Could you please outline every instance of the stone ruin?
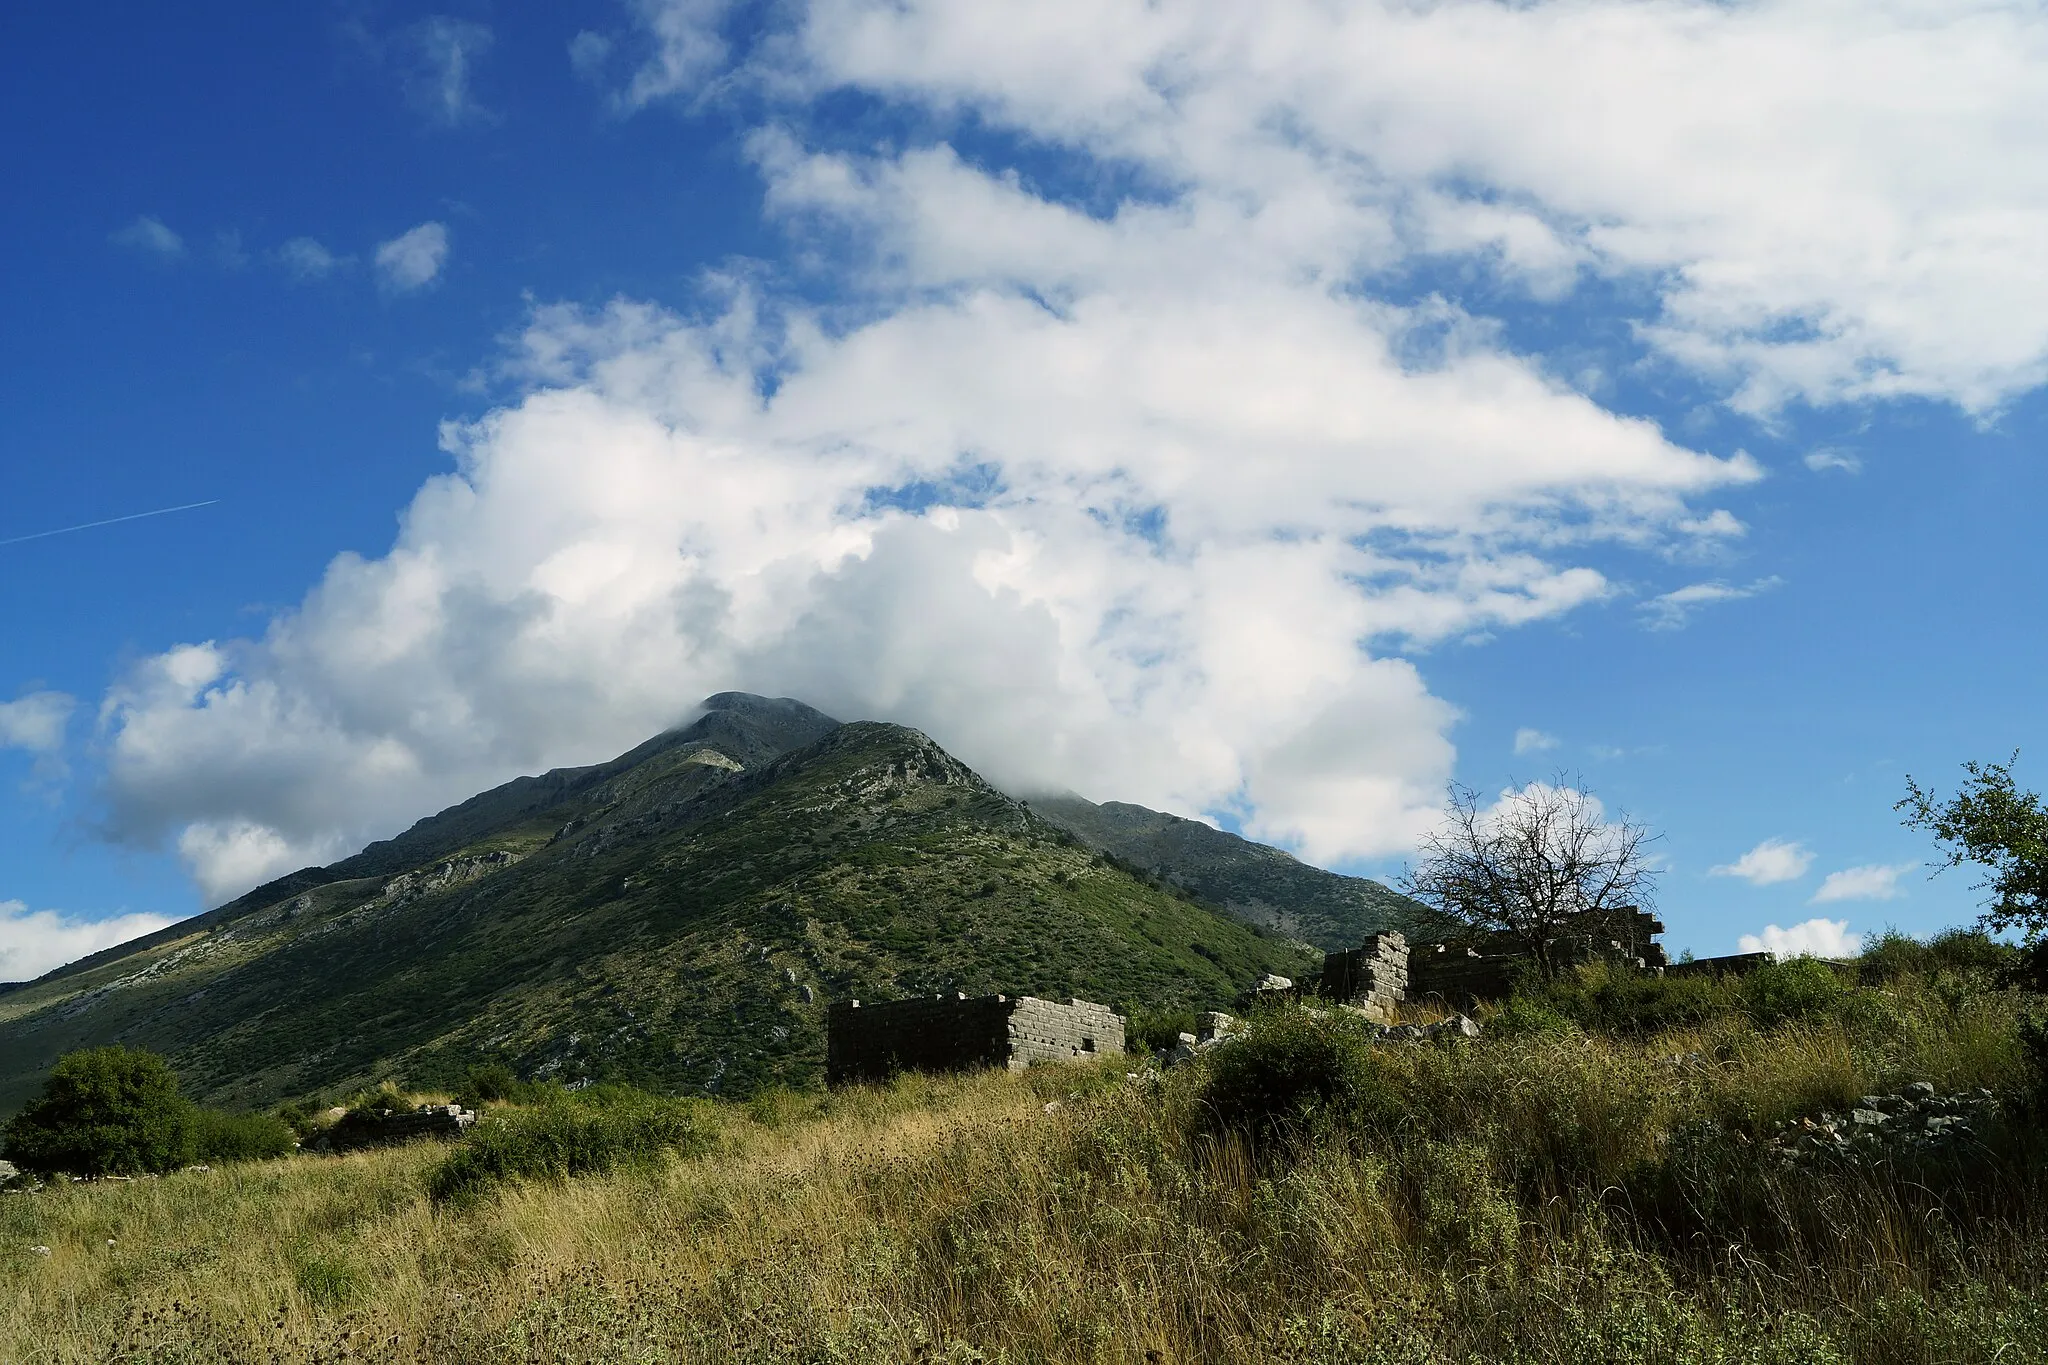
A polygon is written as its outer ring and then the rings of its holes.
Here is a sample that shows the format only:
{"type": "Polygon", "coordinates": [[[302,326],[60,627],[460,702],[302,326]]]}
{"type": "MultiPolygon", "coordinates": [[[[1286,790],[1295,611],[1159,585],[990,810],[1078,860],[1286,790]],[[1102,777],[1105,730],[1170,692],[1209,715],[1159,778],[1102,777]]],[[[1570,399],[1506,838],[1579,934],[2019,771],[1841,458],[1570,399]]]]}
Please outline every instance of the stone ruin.
{"type": "MultiPolygon", "coordinates": [[[[828,1008],[827,1080],[831,1084],[885,1079],[905,1069],[939,1072],[995,1067],[1019,1070],[1038,1061],[1063,1061],[1125,1050],[1125,1021],[1106,1006],[1072,999],[1063,1004],[1035,998],[952,994],[885,1002],[841,1001],[828,1008]]],[[[1464,1015],[1480,1001],[1504,999],[1528,964],[1528,955],[1504,935],[1481,935],[1412,947],[1399,931],[1375,933],[1357,948],[1326,954],[1318,982],[1309,987],[1269,974],[1238,999],[1240,1009],[1305,998],[1363,1015],[1386,1037],[1475,1036],[1478,1027],[1464,1015]],[[1455,1012],[1451,1019],[1428,1025],[1398,1023],[1400,1005],[1426,999],[1455,1012]]],[[[1746,955],[1691,964],[1669,964],[1657,938],[1665,926],[1652,915],[1629,906],[1612,914],[1581,917],[1552,941],[1561,961],[1572,963],[1602,960],[1645,971],[1742,971],[1768,955],[1746,955]]],[[[1161,1060],[1185,1059],[1229,1039],[1241,1023],[1228,1014],[1203,1014],[1197,1034],[1182,1034],[1161,1060]]]]}
{"type": "Polygon", "coordinates": [[[952,994],[883,1002],[839,1001],[828,1007],[827,1084],[884,1080],[902,1070],[944,1072],[999,1067],[1015,1071],[1039,1062],[1065,1062],[1102,1054],[1121,1054],[1125,1048],[1124,1018],[1102,1005],[1072,998],[1062,1003],[1024,996],[952,994]]]}
{"type": "Polygon", "coordinates": [[[1380,1023],[1394,1023],[1396,1009],[1406,996],[1409,982],[1410,949],[1402,933],[1391,931],[1373,935],[1359,948],[1326,954],[1317,993],[1328,1002],[1356,1007],[1380,1023]]]}
{"type": "MultiPolygon", "coordinates": [[[[1421,946],[1411,955],[1409,981],[1411,999],[1433,998],[1454,1009],[1468,1010],[1481,1000],[1504,1000],[1531,962],[1528,952],[1511,937],[1501,934],[1476,934],[1421,946]]],[[[1612,913],[1579,917],[1550,942],[1557,961],[1565,965],[1604,961],[1636,970],[1662,974],[1669,964],[1658,937],[1666,928],[1656,917],[1635,907],[1624,907],[1612,913]]]]}
{"type": "Polygon", "coordinates": [[[312,1150],[337,1152],[402,1143],[421,1137],[458,1137],[478,1120],[478,1114],[452,1103],[420,1106],[410,1111],[386,1109],[371,1111],[348,1111],[306,1145],[312,1150]]]}
{"type": "Polygon", "coordinates": [[[1269,974],[1237,998],[1238,1008],[1251,1010],[1283,1000],[1298,1000],[1307,996],[1364,1013],[1376,1023],[1391,1024],[1408,990],[1410,949],[1404,936],[1394,930],[1371,935],[1359,948],[1326,954],[1319,980],[1314,986],[1305,988],[1289,978],[1269,974]]]}

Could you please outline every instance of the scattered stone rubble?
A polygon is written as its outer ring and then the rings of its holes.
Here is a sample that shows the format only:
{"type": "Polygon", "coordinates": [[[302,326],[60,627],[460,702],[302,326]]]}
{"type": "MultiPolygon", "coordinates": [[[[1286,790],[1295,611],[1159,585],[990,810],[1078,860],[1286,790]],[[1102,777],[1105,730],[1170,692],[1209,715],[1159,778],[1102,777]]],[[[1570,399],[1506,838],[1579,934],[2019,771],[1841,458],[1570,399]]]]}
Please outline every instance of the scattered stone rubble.
{"type": "MultiPolygon", "coordinates": [[[[1335,1009],[1359,1016],[1374,1042],[1419,1042],[1480,1037],[1482,1030],[1478,1022],[1463,1014],[1424,1024],[1411,1023],[1390,1025],[1378,1020],[1365,1006],[1337,1005],[1335,1009]]],[[[1212,1012],[1198,1016],[1198,1033],[1180,1033],[1174,1045],[1154,1051],[1154,1058],[1163,1069],[1185,1064],[1218,1047],[1228,1044],[1245,1035],[1245,1021],[1224,1013],[1212,1012]]],[[[1307,1006],[1309,1014],[1324,1018],[1329,1010],[1315,1006],[1307,1006]]]]}
{"type": "Polygon", "coordinates": [[[1930,1082],[1911,1083],[1897,1093],[1864,1095],[1846,1116],[1829,1113],[1776,1125],[1766,1144],[1767,1149],[1793,1162],[1829,1155],[1864,1160],[1938,1153],[1980,1136],[1978,1126],[1998,1112],[1998,1102],[1989,1089],[1941,1096],[1930,1082]]]}
{"type": "Polygon", "coordinates": [[[458,1137],[478,1120],[477,1113],[452,1104],[421,1105],[410,1111],[348,1111],[304,1145],[308,1151],[342,1151],[401,1143],[422,1137],[458,1137]]]}

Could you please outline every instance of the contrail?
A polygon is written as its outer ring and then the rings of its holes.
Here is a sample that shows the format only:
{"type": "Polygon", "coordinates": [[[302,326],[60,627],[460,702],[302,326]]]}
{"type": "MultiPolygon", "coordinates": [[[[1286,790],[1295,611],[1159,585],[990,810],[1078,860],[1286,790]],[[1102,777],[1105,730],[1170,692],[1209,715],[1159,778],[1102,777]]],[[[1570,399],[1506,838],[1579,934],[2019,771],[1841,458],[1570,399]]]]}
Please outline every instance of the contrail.
{"type": "Polygon", "coordinates": [[[6,539],[0,539],[0,546],[8,546],[83,530],[97,528],[135,520],[216,505],[220,500],[214,499],[112,518],[6,539]]]}

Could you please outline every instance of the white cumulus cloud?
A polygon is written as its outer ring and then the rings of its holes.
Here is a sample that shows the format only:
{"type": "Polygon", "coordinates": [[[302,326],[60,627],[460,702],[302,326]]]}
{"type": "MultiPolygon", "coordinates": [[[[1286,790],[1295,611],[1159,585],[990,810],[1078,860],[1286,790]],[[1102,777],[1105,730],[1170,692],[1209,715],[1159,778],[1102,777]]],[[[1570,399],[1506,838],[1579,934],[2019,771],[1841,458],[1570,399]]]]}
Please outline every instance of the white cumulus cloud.
{"type": "MultiPolygon", "coordinates": [[[[2038,94],[2048,76],[2048,14],[2030,0],[1720,3],[1716,0],[1365,0],[1361,3],[1099,0],[814,0],[800,7],[794,42],[777,39],[755,59],[765,78],[877,92],[945,113],[962,109],[1055,145],[1089,148],[1170,187],[1198,183],[1256,193],[1292,179],[1287,218],[1305,236],[1330,229],[1363,204],[1379,209],[1381,258],[1439,254],[1490,268],[1540,298],[1559,296],[1588,274],[1626,280],[1655,292],[1641,335],[1671,360],[1726,382],[1745,408],[1922,395],[1986,412],[2048,377],[2048,273],[2035,246],[2048,230],[2048,122],[2038,117],[2038,94]]],[[[706,0],[645,4],[651,23],[692,27],[706,0]]]]}
{"type": "Polygon", "coordinates": [[[1557,737],[1535,728],[1523,727],[1516,731],[1513,740],[1513,752],[1519,756],[1549,751],[1559,747],[1560,742],[1557,737]]]}
{"type": "Polygon", "coordinates": [[[1855,955],[1861,949],[1861,935],[1850,932],[1846,920],[1833,921],[1822,918],[1816,918],[1785,928],[1770,924],[1758,934],[1742,935],[1738,943],[1738,951],[1745,953],[1769,952],[1781,959],[1799,956],[1842,958],[1855,955]]]}
{"type": "Polygon", "coordinates": [[[1921,864],[1909,862],[1895,865],[1864,865],[1829,873],[1809,902],[1815,904],[1863,900],[1890,900],[1902,897],[1906,892],[1897,884],[1900,877],[1918,868],[1921,864]]]}
{"type": "Polygon", "coordinates": [[[20,900],[0,901],[0,982],[31,980],[63,964],[167,926],[174,921],[156,914],[134,913],[97,921],[80,919],[49,910],[32,911],[20,900]]]}
{"type": "Polygon", "coordinates": [[[1709,869],[1710,875],[1738,877],[1759,887],[1798,879],[1806,874],[1815,856],[1800,843],[1768,837],[1732,863],[1715,866],[1709,869]]]}
{"type": "MultiPolygon", "coordinates": [[[[2048,338],[2048,301],[2032,224],[2048,225],[2048,127],[2032,117],[2034,15],[2021,7],[1472,0],[1362,6],[814,0],[736,57],[718,4],[638,2],[650,52],[624,104],[749,80],[766,111],[747,145],[790,268],[715,279],[687,314],[646,302],[535,309],[492,410],[443,434],[455,468],[419,489],[384,554],[338,557],[306,598],[253,639],[186,643],[138,666],[106,699],[109,813],[124,838],[174,843],[217,895],[353,846],[515,773],[617,753],[727,686],[802,697],[837,713],[915,722],[1000,780],[1228,816],[1320,860],[1402,852],[1433,817],[1456,716],[1402,651],[1557,616],[1616,593],[1601,565],[1620,552],[1682,553],[1743,531],[1718,495],[1761,474],[1745,455],[1699,452],[1566,386],[1456,298],[1385,286],[1441,261],[1547,306],[1601,275],[1652,301],[1637,334],[1747,406],[1920,394],[1984,411],[2037,381],[2048,338]],[[814,104],[851,94],[905,116],[900,141],[854,146],[812,134],[814,104]],[[1902,123],[1896,90],[1929,91],[1925,109],[1902,123]]],[[[444,267],[446,232],[429,223],[377,250],[388,288],[421,288],[444,267]]],[[[1770,587],[1771,579],[1684,587],[1651,606],[1655,622],[1770,587]]]]}
{"type": "Polygon", "coordinates": [[[45,690],[27,694],[10,702],[0,703],[0,748],[13,747],[40,754],[52,753],[62,747],[66,725],[77,704],[74,698],[62,692],[45,690]]]}
{"type": "Polygon", "coordinates": [[[374,260],[380,279],[387,289],[396,292],[412,292],[427,286],[438,276],[449,254],[449,235],[444,225],[438,222],[425,222],[376,247],[374,260]]]}

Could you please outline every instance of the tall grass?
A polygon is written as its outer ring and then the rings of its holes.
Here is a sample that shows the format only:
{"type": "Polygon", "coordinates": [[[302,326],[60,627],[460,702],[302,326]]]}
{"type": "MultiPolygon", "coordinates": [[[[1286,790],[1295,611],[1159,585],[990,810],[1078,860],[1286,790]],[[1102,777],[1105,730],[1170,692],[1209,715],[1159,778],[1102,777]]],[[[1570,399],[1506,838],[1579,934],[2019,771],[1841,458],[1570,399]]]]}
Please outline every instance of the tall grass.
{"type": "MultiPolygon", "coordinates": [[[[1902,978],[1813,1017],[1768,1028],[1728,1011],[1675,1031],[1619,1038],[1567,1028],[1452,1045],[1334,1046],[1341,1085],[1255,1096],[1261,1121],[1240,1123],[1222,1064],[1128,1077],[1129,1062],[899,1082],[826,1094],[777,1092],[716,1110],[717,1141],[669,1143],[669,1155],[581,1178],[506,1179],[471,1200],[436,1205],[427,1187],[450,1150],[434,1144],[0,1198],[0,1361],[359,1359],[612,1361],[1421,1362],[1513,1361],[2015,1362],[2048,1360],[2048,1164],[2031,1123],[2015,1120],[1960,1162],[1788,1168],[1761,1149],[1771,1124],[1914,1080],[2000,1090],[2017,1116],[2027,1078],[2012,1040],[2016,1003],[1987,990],[1948,998],[1902,978]]],[[[1313,1040],[1300,1017],[1259,1026],[1313,1040]]]]}

